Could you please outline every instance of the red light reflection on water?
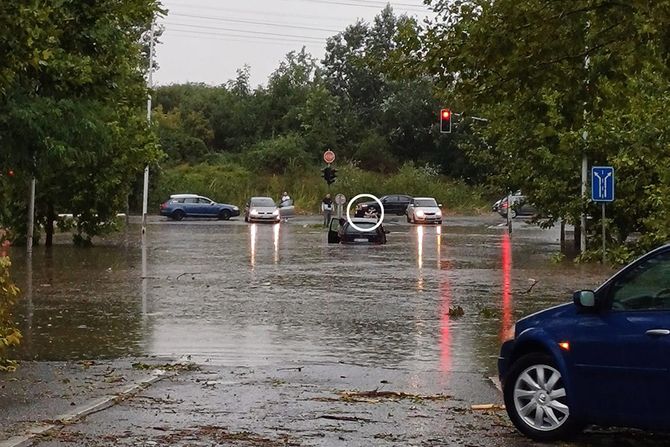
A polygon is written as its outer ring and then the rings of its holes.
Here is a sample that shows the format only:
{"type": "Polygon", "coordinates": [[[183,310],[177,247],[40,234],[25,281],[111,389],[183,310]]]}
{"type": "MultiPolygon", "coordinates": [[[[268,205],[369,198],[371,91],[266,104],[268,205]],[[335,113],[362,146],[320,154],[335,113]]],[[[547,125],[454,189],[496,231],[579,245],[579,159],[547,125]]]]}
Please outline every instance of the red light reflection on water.
{"type": "Polygon", "coordinates": [[[503,276],[502,281],[502,307],[501,330],[500,334],[501,340],[505,338],[506,333],[510,330],[513,325],[513,303],[511,291],[511,281],[512,259],[511,240],[508,233],[504,232],[503,235],[501,247],[502,257],[502,272],[503,276]]]}
{"type": "Polygon", "coordinates": [[[440,280],[439,286],[440,300],[440,338],[439,342],[440,354],[440,371],[447,374],[450,370],[452,361],[451,356],[451,344],[450,321],[449,311],[451,300],[451,291],[447,268],[451,265],[448,263],[442,264],[442,241],[441,232],[437,233],[437,262],[440,280]]]}
{"type": "Polygon", "coordinates": [[[451,293],[449,281],[444,273],[440,282],[440,296],[441,300],[440,317],[440,371],[445,372],[449,372],[451,368],[451,340],[450,325],[449,308],[451,300],[451,293]]]}

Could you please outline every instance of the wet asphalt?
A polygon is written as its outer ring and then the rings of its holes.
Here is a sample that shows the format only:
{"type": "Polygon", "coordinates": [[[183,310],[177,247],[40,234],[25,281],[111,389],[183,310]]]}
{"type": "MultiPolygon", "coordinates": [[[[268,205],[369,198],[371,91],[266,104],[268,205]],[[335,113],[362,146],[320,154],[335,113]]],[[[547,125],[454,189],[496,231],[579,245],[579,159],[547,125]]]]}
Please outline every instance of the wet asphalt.
{"type": "MultiPolygon", "coordinates": [[[[442,227],[409,225],[394,216],[386,223],[389,244],[382,246],[329,245],[317,218],[301,218],[275,225],[212,221],[151,219],[143,244],[138,224],[88,250],[63,244],[46,251],[39,246],[30,259],[15,249],[13,275],[25,294],[19,306],[19,320],[25,339],[16,356],[29,361],[111,361],[133,357],[187,358],[201,366],[199,371],[179,373],[152,386],[146,393],[67,428],[38,445],[520,445],[532,445],[512,429],[503,410],[471,411],[471,404],[501,404],[501,396],[494,384],[497,354],[502,338],[518,317],[569,300],[573,289],[594,287],[614,272],[608,268],[552,262],[552,257],[558,250],[558,230],[542,230],[519,222],[511,239],[497,216],[448,218],[442,227]]],[[[628,431],[614,433],[589,433],[575,445],[663,445],[669,439],[628,431]]]]}

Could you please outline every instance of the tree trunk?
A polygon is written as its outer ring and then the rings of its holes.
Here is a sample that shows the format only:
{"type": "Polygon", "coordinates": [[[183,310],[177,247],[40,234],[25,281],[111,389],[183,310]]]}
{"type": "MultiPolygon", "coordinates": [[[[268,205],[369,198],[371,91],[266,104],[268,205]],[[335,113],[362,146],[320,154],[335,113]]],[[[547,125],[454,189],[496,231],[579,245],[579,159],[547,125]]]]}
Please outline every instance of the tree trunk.
{"type": "Polygon", "coordinates": [[[564,219],[561,219],[560,228],[560,249],[561,253],[565,254],[566,253],[566,249],[565,232],[565,223],[564,219]]]}
{"type": "Polygon", "coordinates": [[[578,219],[574,225],[574,248],[576,252],[576,253],[580,253],[581,225],[578,219]]]}
{"type": "Polygon", "coordinates": [[[55,213],[54,208],[52,202],[47,205],[46,221],[45,230],[46,235],[45,246],[50,248],[53,244],[54,225],[55,217],[55,213]]]}

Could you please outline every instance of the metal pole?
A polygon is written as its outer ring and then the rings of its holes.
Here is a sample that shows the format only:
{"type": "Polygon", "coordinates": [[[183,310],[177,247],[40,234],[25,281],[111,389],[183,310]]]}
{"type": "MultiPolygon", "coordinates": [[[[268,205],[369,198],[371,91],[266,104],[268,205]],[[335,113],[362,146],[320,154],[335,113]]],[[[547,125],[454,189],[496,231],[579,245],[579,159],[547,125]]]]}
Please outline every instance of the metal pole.
{"type": "MultiPolygon", "coordinates": [[[[152,20],[150,35],[149,64],[147,86],[149,90],[147,100],[147,122],[151,124],[151,117],[152,101],[151,90],[153,87],[153,68],[154,46],[155,20],[152,20]]],[[[142,216],[142,234],[146,234],[146,229],[148,206],[149,171],[149,167],[147,164],[144,171],[143,195],[142,216]]]]}
{"type": "Polygon", "coordinates": [[[606,217],[605,202],[603,202],[602,205],[602,263],[605,264],[606,262],[606,223],[605,221],[606,217]]]}
{"type": "Polygon", "coordinates": [[[30,194],[28,211],[27,226],[27,253],[32,253],[34,226],[35,199],[36,180],[33,174],[31,179],[30,186],[30,194]]]}
{"type": "MultiPolygon", "coordinates": [[[[588,165],[588,160],[586,154],[584,154],[582,160],[581,187],[581,195],[584,204],[587,198],[587,187],[588,165]]],[[[586,228],[587,222],[585,210],[583,208],[581,216],[580,248],[580,253],[583,254],[586,250],[586,228]]]]}
{"type": "Polygon", "coordinates": [[[513,230],[512,219],[511,215],[512,209],[512,195],[511,190],[508,194],[507,201],[507,220],[508,234],[511,235],[513,230]]]}
{"type": "MultiPolygon", "coordinates": [[[[584,151],[582,157],[581,188],[582,206],[580,241],[580,252],[582,255],[586,251],[587,235],[587,231],[586,227],[587,223],[585,204],[587,199],[587,187],[588,165],[588,159],[586,153],[586,145],[588,134],[586,129],[583,134],[584,143],[584,151]]],[[[585,82],[585,94],[589,95],[589,84],[588,73],[590,65],[590,61],[588,53],[589,48],[587,43],[585,50],[586,50],[586,54],[584,58],[585,82]]],[[[587,124],[588,114],[587,108],[588,102],[588,97],[585,99],[583,113],[583,121],[585,129],[587,124]]],[[[590,21],[587,21],[585,33],[585,40],[588,39],[588,35],[590,28],[590,21]]]]}

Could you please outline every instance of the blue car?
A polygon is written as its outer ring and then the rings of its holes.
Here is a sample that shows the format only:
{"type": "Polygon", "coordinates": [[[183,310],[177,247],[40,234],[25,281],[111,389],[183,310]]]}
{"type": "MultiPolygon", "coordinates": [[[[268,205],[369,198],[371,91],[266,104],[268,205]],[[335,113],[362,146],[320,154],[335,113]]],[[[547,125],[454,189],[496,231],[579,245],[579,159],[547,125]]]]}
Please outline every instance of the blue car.
{"type": "Polygon", "coordinates": [[[567,438],[590,424],[605,426],[624,426],[657,431],[670,431],[670,245],[665,245],[645,255],[624,268],[594,291],[586,290],[575,292],[573,302],[545,310],[519,320],[514,329],[513,339],[506,341],[502,346],[498,364],[506,408],[510,418],[519,431],[535,440],[548,441],[567,438]]]}
{"type": "Polygon", "coordinates": [[[237,206],[221,203],[217,203],[206,197],[200,196],[193,194],[177,194],[171,196],[170,199],[160,205],[160,214],[179,221],[186,217],[201,217],[216,218],[226,220],[240,215],[240,211],[237,206]]]}

